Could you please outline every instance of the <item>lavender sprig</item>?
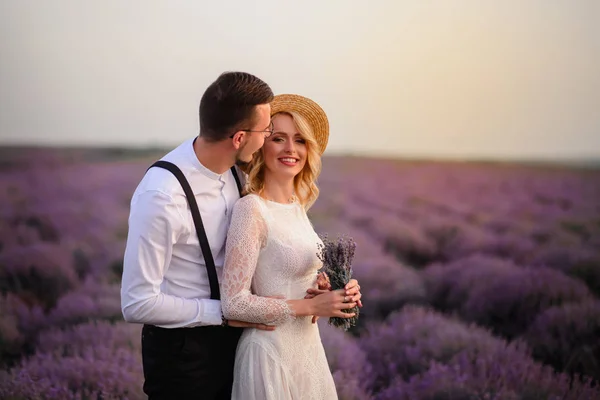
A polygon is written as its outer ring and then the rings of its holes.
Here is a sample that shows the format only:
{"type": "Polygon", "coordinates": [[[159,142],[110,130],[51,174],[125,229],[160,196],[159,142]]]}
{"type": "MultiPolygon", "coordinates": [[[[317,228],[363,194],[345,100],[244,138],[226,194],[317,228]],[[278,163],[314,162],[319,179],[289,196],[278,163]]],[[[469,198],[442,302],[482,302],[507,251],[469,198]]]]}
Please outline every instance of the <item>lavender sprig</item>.
{"type": "MultiPolygon", "coordinates": [[[[330,240],[326,234],[321,239],[323,243],[318,245],[319,252],[317,254],[323,265],[320,272],[325,272],[330,279],[331,290],[343,289],[350,280],[352,276],[352,262],[355,254],[356,244],[354,240],[345,236],[340,237],[335,241],[330,240]]],[[[350,327],[355,326],[359,315],[359,308],[356,306],[350,309],[341,310],[346,313],[355,313],[355,317],[347,318],[333,317],[329,318],[329,324],[347,331],[350,327]]]]}

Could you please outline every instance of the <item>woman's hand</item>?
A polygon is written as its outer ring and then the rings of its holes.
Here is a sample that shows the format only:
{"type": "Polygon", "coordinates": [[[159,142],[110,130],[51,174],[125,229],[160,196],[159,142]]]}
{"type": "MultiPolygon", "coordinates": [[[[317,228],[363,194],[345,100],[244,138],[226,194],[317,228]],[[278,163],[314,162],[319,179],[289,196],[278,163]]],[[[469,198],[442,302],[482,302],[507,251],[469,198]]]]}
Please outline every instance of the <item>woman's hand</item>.
{"type": "Polygon", "coordinates": [[[343,289],[331,291],[326,290],[322,291],[318,291],[318,294],[306,295],[311,298],[298,300],[287,300],[296,316],[318,316],[331,317],[350,318],[354,316],[354,313],[346,313],[341,310],[351,309],[356,306],[357,302],[351,302],[352,296],[345,295],[346,291],[343,289]]]}
{"type": "MultiPolygon", "coordinates": [[[[324,272],[317,275],[317,283],[319,287],[318,289],[313,288],[309,288],[305,297],[305,299],[311,299],[316,296],[321,295],[330,291],[330,286],[328,277],[324,272]]],[[[345,287],[347,297],[348,296],[352,296],[350,300],[357,303],[358,307],[363,307],[361,299],[362,295],[360,292],[360,286],[356,279],[351,279],[345,287]]],[[[313,324],[317,322],[320,317],[316,315],[311,319],[313,324]]]]}
{"type": "MultiPolygon", "coordinates": [[[[345,296],[351,296],[348,301],[356,302],[358,306],[362,308],[362,300],[361,302],[362,295],[360,291],[360,286],[356,279],[351,279],[345,287],[345,296]]],[[[311,299],[319,295],[329,292],[329,290],[316,289],[314,288],[309,288],[305,297],[305,299],[311,299]]]]}
{"type": "Polygon", "coordinates": [[[353,317],[356,313],[346,313],[341,310],[350,309],[356,307],[357,303],[352,301],[352,297],[347,295],[345,289],[338,289],[340,290],[327,291],[327,290],[320,294],[315,296],[310,300],[311,304],[311,315],[315,317],[323,316],[326,317],[332,317],[349,318],[353,317]]]}

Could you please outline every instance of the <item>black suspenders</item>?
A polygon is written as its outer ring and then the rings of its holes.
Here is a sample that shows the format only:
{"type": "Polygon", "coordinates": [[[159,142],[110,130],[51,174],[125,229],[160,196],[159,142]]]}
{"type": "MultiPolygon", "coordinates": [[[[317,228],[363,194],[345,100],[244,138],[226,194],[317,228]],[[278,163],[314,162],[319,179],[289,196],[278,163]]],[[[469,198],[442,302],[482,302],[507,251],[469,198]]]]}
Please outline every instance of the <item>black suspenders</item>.
{"type": "MultiPolygon", "coordinates": [[[[205,261],[211,292],[210,298],[216,300],[220,300],[220,293],[215,264],[201,217],[195,197],[189,184],[182,172],[175,164],[167,161],[160,160],[151,165],[149,168],[158,167],[168,170],[173,173],[180,183],[183,189],[187,199],[197,233],[202,253],[205,261]]],[[[242,195],[242,189],[240,181],[234,166],[230,168],[234,177],[241,197],[242,195]]]]}

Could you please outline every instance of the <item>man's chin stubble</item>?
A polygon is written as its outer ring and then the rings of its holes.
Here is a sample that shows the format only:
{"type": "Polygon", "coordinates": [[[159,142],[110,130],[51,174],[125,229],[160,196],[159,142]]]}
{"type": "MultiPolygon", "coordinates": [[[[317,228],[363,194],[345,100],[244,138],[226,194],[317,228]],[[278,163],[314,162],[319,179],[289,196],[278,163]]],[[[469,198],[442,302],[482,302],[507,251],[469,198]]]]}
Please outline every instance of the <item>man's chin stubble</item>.
{"type": "Polygon", "coordinates": [[[248,161],[244,161],[238,158],[237,160],[236,158],[235,164],[239,167],[244,167],[248,166],[250,162],[248,161]]]}

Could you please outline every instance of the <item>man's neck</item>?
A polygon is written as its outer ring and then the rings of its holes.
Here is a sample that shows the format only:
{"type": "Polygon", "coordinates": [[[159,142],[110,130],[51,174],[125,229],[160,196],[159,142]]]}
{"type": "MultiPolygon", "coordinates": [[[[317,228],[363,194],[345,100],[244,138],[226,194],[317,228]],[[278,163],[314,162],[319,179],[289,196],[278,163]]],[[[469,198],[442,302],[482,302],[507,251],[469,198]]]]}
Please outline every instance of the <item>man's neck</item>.
{"type": "Polygon", "coordinates": [[[208,169],[218,174],[223,174],[234,165],[234,159],[226,147],[228,143],[222,142],[208,142],[201,137],[197,137],[194,141],[193,148],[197,158],[202,165],[208,169]]]}

